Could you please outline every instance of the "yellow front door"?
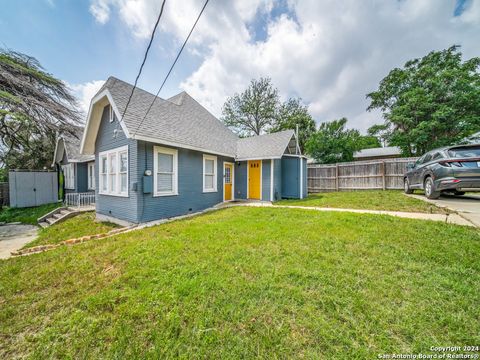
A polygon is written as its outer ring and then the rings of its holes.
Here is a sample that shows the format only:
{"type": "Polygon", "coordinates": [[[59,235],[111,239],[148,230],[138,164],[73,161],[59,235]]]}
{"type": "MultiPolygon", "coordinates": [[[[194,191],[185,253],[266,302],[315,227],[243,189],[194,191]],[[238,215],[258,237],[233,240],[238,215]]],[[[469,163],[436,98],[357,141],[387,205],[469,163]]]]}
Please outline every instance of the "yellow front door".
{"type": "Polygon", "coordinates": [[[261,160],[257,160],[253,161],[248,161],[248,173],[249,199],[256,199],[260,200],[261,198],[260,180],[261,172],[261,160]]]}
{"type": "Polygon", "coordinates": [[[224,200],[227,201],[232,200],[232,192],[233,172],[233,168],[232,164],[225,163],[224,166],[224,200]]]}

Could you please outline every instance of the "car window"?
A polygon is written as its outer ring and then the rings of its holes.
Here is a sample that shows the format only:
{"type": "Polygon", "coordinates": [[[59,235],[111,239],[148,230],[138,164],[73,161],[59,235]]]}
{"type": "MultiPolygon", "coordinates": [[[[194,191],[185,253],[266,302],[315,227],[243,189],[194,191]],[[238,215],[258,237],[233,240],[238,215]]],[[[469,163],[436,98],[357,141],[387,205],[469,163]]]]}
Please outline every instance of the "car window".
{"type": "Polygon", "coordinates": [[[443,158],[443,154],[440,152],[436,152],[438,153],[434,153],[431,160],[437,160],[443,158]]]}
{"type": "Polygon", "coordinates": [[[422,164],[425,157],[425,155],[416,160],[415,165],[418,166],[422,164]]]}
{"type": "Polygon", "coordinates": [[[422,162],[423,163],[427,163],[431,161],[432,157],[432,153],[427,153],[424,157],[424,158],[422,162]]]}
{"type": "Polygon", "coordinates": [[[480,146],[473,146],[469,147],[462,147],[451,149],[448,152],[449,156],[453,158],[461,158],[476,157],[480,157],[480,146]]]}

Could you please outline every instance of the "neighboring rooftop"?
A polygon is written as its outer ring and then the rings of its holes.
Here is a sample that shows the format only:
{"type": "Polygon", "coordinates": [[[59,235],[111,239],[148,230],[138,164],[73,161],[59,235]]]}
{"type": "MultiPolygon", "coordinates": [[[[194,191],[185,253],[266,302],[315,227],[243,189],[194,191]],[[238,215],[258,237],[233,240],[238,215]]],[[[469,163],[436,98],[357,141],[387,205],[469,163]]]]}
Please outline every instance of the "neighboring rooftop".
{"type": "Polygon", "coordinates": [[[399,147],[395,146],[392,146],[388,147],[384,147],[365,149],[355,152],[353,156],[355,159],[360,158],[381,157],[385,157],[400,156],[401,154],[401,150],[399,147]]]}

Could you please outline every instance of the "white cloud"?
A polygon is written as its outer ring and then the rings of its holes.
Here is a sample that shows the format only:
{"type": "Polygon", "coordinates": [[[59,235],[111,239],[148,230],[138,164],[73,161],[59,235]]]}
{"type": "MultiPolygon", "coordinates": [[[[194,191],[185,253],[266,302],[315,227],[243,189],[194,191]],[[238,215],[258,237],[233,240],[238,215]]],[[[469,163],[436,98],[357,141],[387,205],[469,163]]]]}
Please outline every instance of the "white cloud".
{"type": "Polygon", "coordinates": [[[94,17],[99,24],[104,24],[109,20],[110,16],[110,6],[112,5],[112,1],[108,0],[97,0],[92,2],[89,8],[90,12],[94,17]]]}
{"type": "MultiPolygon", "coordinates": [[[[266,15],[266,39],[255,40],[252,25],[259,14],[268,15],[271,9],[279,4],[271,0],[235,0],[229,1],[212,1],[208,6],[191,40],[190,49],[195,46],[195,52],[201,54],[202,60],[198,68],[179,85],[218,116],[226,97],[244,89],[252,78],[269,75],[284,97],[293,95],[302,97],[318,122],[346,116],[350,119],[350,126],[364,130],[372,124],[381,122],[379,112],[367,113],[365,109],[369,105],[364,95],[377,88],[379,82],[392,68],[401,66],[409,59],[422,56],[430,51],[443,49],[455,44],[460,44],[465,57],[480,56],[477,44],[480,37],[480,0],[471,0],[460,17],[453,17],[455,1],[420,0],[388,1],[328,0],[288,0],[289,12],[274,19],[266,15]]],[[[161,2],[152,0],[92,0],[91,7],[99,8],[108,15],[96,20],[107,19],[113,7],[117,10],[121,19],[135,37],[142,39],[149,36],[161,2]]],[[[164,17],[161,22],[162,31],[169,33],[182,42],[203,4],[203,0],[185,1],[166,4],[164,17]]]]}
{"type": "Polygon", "coordinates": [[[88,112],[91,100],[105,82],[104,80],[96,80],[88,82],[81,84],[71,84],[69,85],[77,99],[79,104],[80,109],[84,114],[86,116],[88,112]]]}

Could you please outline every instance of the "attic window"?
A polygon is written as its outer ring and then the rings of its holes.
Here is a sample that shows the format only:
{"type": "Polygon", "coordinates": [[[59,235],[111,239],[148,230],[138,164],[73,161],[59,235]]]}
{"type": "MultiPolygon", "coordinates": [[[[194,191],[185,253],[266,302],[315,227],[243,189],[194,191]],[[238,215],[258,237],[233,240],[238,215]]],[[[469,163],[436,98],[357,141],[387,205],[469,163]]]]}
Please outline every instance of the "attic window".
{"type": "Polygon", "coordinates": [[[109,106],[109,122],[113,122],[114,120],[114,112],[112,106],[109,106]]]}

